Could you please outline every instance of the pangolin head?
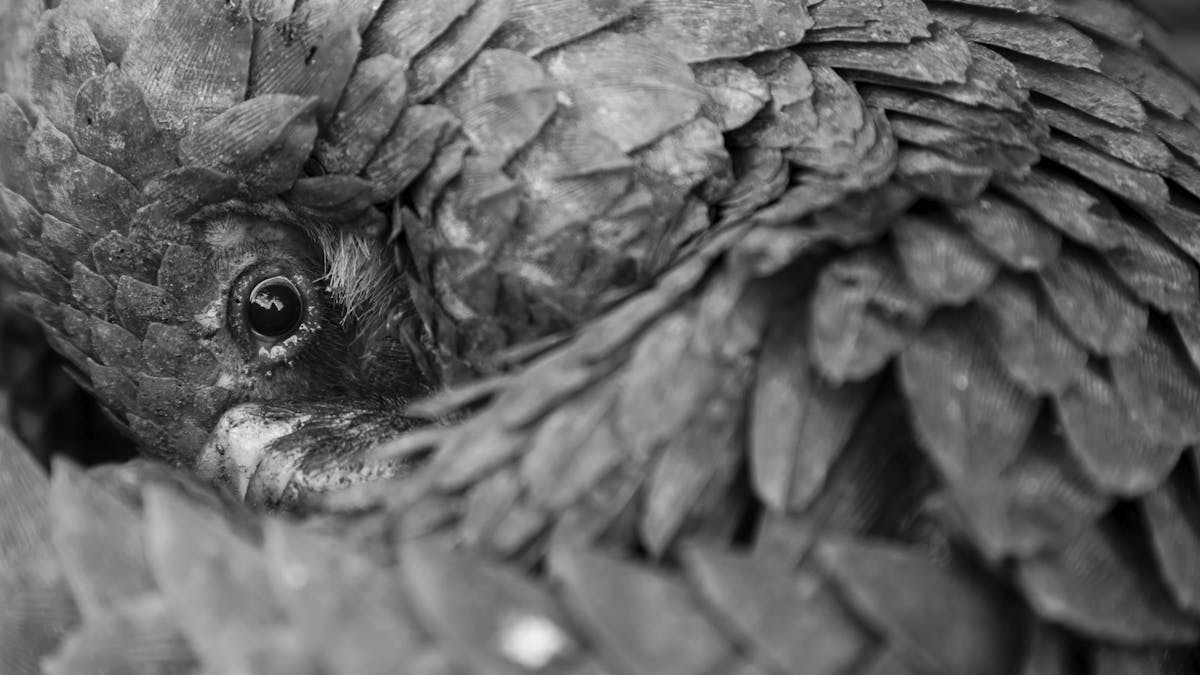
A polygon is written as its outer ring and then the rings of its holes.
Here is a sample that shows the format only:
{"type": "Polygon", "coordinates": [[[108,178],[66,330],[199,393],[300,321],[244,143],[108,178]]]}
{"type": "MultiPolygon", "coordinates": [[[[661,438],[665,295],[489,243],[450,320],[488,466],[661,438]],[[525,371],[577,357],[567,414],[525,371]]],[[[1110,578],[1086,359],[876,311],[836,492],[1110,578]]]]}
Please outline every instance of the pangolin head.
{"type": "Polygon", "coordinates": [[[595,312],[606,292],[646,281],[710,225],[714,200],[728,190],[734,170],[721,133],[746,123],[768,99],[763,91],[714,107],[712,92],[739,71],[702,73],[650,38],[635,16],[638,2],[596,3],[588,15],[550,21],[507,0],[436,2],[183,2],[68,0],[50,10],[23,6],[14,11],[0,89],[0,263],[24,291],[20,296],[88,387],[147,452],[196,469],[261,502],[280,503],[292,493],[405,470],[362,464],[355,451],[410,427],[400,409],[442,383],[490,371],[497,350],[570,327],[595,312]],[[603,30],[628,21],[630,30],[603,30]]]}

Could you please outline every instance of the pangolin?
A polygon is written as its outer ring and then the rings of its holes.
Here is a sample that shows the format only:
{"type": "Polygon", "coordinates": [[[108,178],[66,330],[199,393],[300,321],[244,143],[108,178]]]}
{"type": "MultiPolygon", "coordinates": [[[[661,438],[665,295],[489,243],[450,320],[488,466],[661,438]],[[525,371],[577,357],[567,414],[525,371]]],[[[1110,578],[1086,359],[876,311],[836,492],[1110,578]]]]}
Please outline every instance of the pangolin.
{"type": "Polygon", "coordinates": [[[1162,30],[1123,0],[68,0],[52,3],[7,0],[0,46],[0,269],[74,374],[150,459],[88,470],[58,459],[47,476],[8,432],[0,432],[0,659],[5,673],[506,673],[938,675],[1195,673],[1200,622],[1200,281],[1200,92],[1169,63],[1162,30]]]}

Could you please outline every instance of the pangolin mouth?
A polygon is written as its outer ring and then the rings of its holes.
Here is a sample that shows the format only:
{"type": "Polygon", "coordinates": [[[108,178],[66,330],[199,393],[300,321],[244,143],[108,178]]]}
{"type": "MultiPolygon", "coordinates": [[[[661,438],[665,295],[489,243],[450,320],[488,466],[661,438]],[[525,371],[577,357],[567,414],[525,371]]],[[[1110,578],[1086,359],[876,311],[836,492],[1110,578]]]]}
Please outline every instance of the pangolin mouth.
{"type": "Polygon", "coordinates": [[[224,413],[199,453],[194,468],[203,478],[227,488],[237,497],[252,507],[288,511],[307,511],[329,494],[363,483],[405,477],[424,463],[424,457],[411,455],[399,460],[373,460],[372,450],[416,424],[383,411],[372,411],[356,406],[330,404],[306,405],[266,403],[239,404],[224,413]]]}

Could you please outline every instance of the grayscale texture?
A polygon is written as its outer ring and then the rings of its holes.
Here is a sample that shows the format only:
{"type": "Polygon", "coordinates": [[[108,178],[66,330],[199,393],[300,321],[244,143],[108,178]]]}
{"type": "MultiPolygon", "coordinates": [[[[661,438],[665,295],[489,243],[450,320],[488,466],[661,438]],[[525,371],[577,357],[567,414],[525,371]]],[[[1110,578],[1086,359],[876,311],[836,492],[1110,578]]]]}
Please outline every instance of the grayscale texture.
{"type": "MultiPolygon", "coordinates": [[[[7,673],[456,673],[1088,675],[1197,672],[1200,659],[1200,95],[1173,37],[1126,0],[129,0],[0,1],[0,279],[9,308],[38,325],[4,322],[2,412],[27,419],[24,442],[0,428],[0,671],[7,673]],[[81,423],[76,388],[15,393],[56,358],[144,457],[87,469],[65,456],[39,463],[81,423]],[[261,282],[283,278],[305,312],[281,337],[262,335],[248,306],[261,282]]],[[[1186,31],[1188,15],[1162,2],[1155,16],[1186,31]]]]}

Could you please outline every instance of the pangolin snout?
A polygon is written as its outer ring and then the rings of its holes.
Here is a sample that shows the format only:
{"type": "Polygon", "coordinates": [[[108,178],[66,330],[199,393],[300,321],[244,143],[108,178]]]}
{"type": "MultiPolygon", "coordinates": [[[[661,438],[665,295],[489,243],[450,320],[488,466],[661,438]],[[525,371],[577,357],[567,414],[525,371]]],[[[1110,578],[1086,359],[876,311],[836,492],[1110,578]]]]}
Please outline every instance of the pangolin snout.
{"type": "Polygon", "coordinates": [[[261,508],[297,511],[305,510],[325,495],[359,483],[392,478],[412,472],[423,463],[423,457],[413,456],[391,459],[373,459],[373,450],[416,426],[417,422],[398,415],[394,407],[387,406],[377,409],[326,403],[251,402],[232,407],[223,414],[201,449],[195,464],[196,471],[207,480],[224,486],[249,505],[261,508]]]}
{"type": "Polygon", "coordinates": [[[240,498],[246,499],[253,478],[280,440],[296,432],[312,418],[310,414],[283,410],[266,404],[246,403],[233,407],[224,413],[201,450],[196,465],[198,472],[207,479],[228,487],[240,498]]]}

